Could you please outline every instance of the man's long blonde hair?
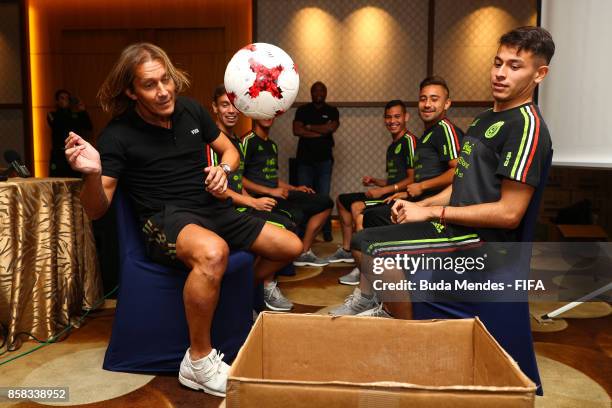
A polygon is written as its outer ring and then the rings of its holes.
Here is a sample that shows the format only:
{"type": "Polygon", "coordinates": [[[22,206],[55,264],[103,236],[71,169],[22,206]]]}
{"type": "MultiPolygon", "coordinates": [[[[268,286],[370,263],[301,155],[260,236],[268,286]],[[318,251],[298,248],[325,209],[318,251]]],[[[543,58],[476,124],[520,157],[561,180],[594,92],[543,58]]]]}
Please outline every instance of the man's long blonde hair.
{"type": "Polygon", "coordinates": [[[136,43],[125,48],[122,52],[119,58],[104,81],[97,95],[97,97],[103,110],[110,113],[114,117],[122,114],[135,102],[126,95],[126,90],[133,90],[133,82],[135,78],[135,71],[137,66],[149,61],[160,61],[166,69],[167,73],[174,82],[176,87],[176,93],[180,93],[184,89],[188,87],[190,83],[186,73],[173,65],[165,51],[159,47],[150,43],[136,43]]]}

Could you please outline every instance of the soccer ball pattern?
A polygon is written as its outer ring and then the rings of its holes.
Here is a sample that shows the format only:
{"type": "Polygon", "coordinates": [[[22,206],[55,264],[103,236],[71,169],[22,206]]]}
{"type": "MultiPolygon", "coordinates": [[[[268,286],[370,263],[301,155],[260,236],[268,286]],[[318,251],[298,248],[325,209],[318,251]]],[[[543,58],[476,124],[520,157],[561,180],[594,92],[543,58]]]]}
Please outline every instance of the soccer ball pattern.
{"type": "Polygon", "coordinates": [[[267,43],[253,43],[236,52],[226,67],[224,82],[229,99],[240,112],[253,119],[270,119],[280,115],[289,109],[296,98],[299,88],[299,75],[296,67],[290,56],[280,48],[267,43]]]}

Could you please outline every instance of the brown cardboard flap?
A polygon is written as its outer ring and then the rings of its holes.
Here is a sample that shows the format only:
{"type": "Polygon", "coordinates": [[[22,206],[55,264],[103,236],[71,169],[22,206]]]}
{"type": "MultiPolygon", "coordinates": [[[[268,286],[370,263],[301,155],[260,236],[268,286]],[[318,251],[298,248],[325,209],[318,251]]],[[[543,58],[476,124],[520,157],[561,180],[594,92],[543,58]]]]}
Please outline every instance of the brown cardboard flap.
{"type": "Polygon", "coordinates": [[[263,347],[262,343],[263,339],[263,317],[261,313],[260,315],[254,324],[244,344],[241,348],[231,367],[228,375],[231,377],[235,375],[236,371],[240,372],[239,376],[250,378],[261,379],[263,378],[263,347]]]}
{"type": "Polygon", "coordinates": [[[447,385],[473,385],[473,322],[469,320],[435,321],[401,321],[388,319],[345,317],[333,319],[327,316],[309,315],[285,315],[281,317],[269,315],[264,318],[263,343],[263,379],[311,381],[347,381],[360,383],[390,381],[438,386],[447,385]]]}
{"type": "Polygon", "coordinates": [[[474,322],[474,373],[474,385],[501,386],[513,386],[531,388],[535,391],[536,386],[520,369],[518,365],[490,334],[482,322],[477,317],[474,322]]]}

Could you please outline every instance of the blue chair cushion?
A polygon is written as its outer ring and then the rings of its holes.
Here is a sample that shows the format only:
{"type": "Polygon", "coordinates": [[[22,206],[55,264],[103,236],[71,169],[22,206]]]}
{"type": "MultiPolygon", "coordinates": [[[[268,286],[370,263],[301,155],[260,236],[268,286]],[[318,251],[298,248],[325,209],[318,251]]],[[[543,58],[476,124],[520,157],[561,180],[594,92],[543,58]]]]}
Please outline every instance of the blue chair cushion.
{"type": "MultiPolygon", "coordinates": [[[[111,336],[102,368],[112,371],[135,372],[177,372],[183,356],[190,343],[187,323],[185,316],[182,292],[189,271],[169,268],[152,262],[146,257],[143,237],[127,196],[118,189],[113,200],[116,207],[119,245],[119,287],[116,310],[111,336]]],[[[254,279],[253,265],[254,256],[245,250],[230,253],[227,269],[222,282],[219,300],[213,319],[211,334],[213,346],[225,354],[224,361],[231,363],[245,340],[252,326],[253,285],[254,279]]]]}

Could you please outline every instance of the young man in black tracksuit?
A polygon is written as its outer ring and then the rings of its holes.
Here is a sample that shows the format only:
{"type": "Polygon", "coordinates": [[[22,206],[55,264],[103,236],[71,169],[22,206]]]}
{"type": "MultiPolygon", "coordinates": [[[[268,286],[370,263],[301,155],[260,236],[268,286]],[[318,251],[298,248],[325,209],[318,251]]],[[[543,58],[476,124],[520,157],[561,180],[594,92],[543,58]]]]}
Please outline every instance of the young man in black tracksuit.
{"type": "Polygon", "coordinates": [[[316,256],[311,249],[315,236],[322,228],[333,207],[333,202],[327,195],[319,194],[307,186],[293,186],[283,181],[278,178],[278,148],[276,144],[269,136],[274,119],[267,120],[256,120],[254,129],[245,135],[242,140],[242,147],[245,158],[245,164],[243,176],[243,184],[247,191],[257,197],[272,197],[276,202],[275,208],[281,211],[289,213],[292,219],[299,225],[303,225],[305,230],[302,240],[304,252],[293,262],[295,266],[324,266],[330,263],[316,256]]]}
{"type": "MultiPolygon", "coordinates": [[[[254,217],[262,219],[267,223],[280,228],[295,232],[296,225],[291,218],[290,214],[278,209],[276,199],[269,197],[253,197],[243,188],[244,154],[240,140],[233,130],[238,120],[239,112],[229,100],[225,87],[222,83],[216,87],[213,96],[212,106],[217,126],[229,139],[238,151],[240,158],[240,162],[238,168],[228,175],[228,188],[222,197],[231,199],[236,210],[254,217]]],[[[269,276],[264,281],[264,302],[268,308],[277,311],[290,311],[294,305],[282,293],[273,276],[269,276]]],[[[210,165],[218,165],[219,161],[218,156],[209,144],[207,150],[207,155],[210,165]]],[[[279,270],[287,263],[278,263],[279,270]]]]}

